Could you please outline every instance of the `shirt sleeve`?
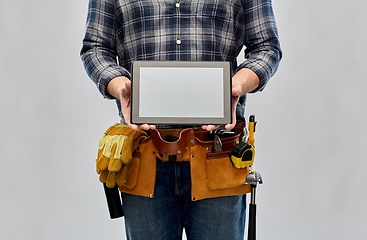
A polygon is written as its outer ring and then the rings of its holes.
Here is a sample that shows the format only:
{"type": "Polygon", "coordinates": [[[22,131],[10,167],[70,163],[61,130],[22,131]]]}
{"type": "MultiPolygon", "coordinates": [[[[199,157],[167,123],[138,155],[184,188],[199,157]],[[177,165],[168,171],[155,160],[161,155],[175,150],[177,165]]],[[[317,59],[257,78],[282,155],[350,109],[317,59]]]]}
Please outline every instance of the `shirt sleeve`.
{"type": "Polygon", "coordinates": [[[244,0],[243,5],[245,20],[245,61],[238,66],[237,71],[243,68],[248,68],[256,73],[260,80],[260,86],[252,92],[262,91],[269,80],[277,70],[282,54],[278,37],[278,33],[273,11],[272,7],[271,0],[244,0]]]}
{"type": "Polygon", "coordinates": [[[113,0],[90,0],[89,3],[86,27],[86,32],[83,41],[83,45],[80,54],[85,68],[88,75],[97,86],[102,95],[106,98],[113,99],[113,98],[106,90],[109,82],[114,78],[120,76],[125,76],[130,78],[130,73],[124,68],[117,64],[117,56],[115,36],[116,36],[115,27],[116,22],[115,19],[115,9],[113,0]]]}

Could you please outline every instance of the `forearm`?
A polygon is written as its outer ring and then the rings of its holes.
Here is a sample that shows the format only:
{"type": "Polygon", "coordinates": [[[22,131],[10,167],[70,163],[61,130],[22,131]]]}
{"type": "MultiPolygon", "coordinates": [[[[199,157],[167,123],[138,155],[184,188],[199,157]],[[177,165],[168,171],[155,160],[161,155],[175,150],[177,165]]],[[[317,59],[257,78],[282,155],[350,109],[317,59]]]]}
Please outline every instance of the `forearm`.
{"type": "Polygon", "coordinates": [[[281,57],[281,50],[273,47],[268,46],[265,48],[259,48],[259,50],[255,50],[251,52],[246,55],[246,60],[238,66],[238,71],[236,74],[245,69],[251,70],[257,77],[259,82],[258,86],[249,92],[255,92],[263,90],[270,78],[274,75],[278,68],[281,57]]]}
{"type": "Polygon", "coordinates": [[[232,84],[233,88],[237,88],[239,92],[238,95],[235,93],[239,97],[253,91],[259,87],[260,83],[259,77],[251,69],[245,68],[243,68],[237,72],[232,78],[232,84]]]}
{"type": "Polygon", "coordinates": [[[92,48],[85,52],[82,52],[81,56],[86,71],[91,80],[94,82],[101,93],[105,98],[112,99],[117,97],[109,93],[111,92],[107,88],[110,82],[114,79],[118,77],[125,76],[129,76],[129,73],[125,69],[118,65],[114,57],[102,50],[98,48],[92,48]]]}
{"type": "Polygon", "coordinates": [[[115,29],[115,10],[111,1],[94,0],[90,0],[87,19],[86,32],[83,41],[83,46],[80,54],[85,68],[88,75],[97,86],[102,95],[106,98],[116,98],[116,96],[111,95],[107,89],[107,87],[112,79],[121,76],[130,77],[130,73],[124,68],[117,64],[117,58],[116,42],[115,29]]]}

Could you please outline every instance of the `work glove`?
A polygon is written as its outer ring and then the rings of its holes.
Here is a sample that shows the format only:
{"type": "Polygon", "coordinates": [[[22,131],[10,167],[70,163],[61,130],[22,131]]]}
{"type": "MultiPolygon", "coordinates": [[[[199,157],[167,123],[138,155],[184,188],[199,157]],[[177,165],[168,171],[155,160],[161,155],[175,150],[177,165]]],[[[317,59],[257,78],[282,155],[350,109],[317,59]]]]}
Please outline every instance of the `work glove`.
{"type": "Polygon", "coordinates": [[[107,129],[100,141],[99,146],[98,153],[96,161],[96,169],[98,174],[100,175],[99,178],[102,183],[106,183],[106,187],[113,188],[117,184],[118,186],[126,183],[126,177],[129,164],[132,159],[132,154],[138,147],[140,139],[147,137],[147,133],[139,129],[135,131],[131,129],[126,125],[117,123],[107,129]]]}

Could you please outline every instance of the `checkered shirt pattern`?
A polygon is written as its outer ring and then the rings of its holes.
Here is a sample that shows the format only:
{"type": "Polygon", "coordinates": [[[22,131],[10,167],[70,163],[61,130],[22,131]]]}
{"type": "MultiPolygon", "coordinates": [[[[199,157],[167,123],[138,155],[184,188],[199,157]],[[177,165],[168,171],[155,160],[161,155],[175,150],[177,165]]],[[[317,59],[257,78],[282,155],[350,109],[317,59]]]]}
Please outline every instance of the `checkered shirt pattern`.
{"type": "MultiPolygon", "coordinates": [[[[272,8],[271,0],[90,0],[89,4],[86,29],[81,55],[86,70],[89,76],[95,83],[104,97],[112,98],[106,90],[109,81],[118,76],[131,77],[132,62],[136,60],[185,61],[228,61],[232,63],[232,73],[234,74],[242,68],[249,68],[257,74],[260,80],[260,85],[254,92],[262,90],[270,78],[276,71],[281,57],[281,53],[277,30],[272,8]],[[245,62],[238,64],[236,58],[245,45],[245,62]]],[[[238,117],[243,117],[245,96],[238,105],[238,117]]]]}

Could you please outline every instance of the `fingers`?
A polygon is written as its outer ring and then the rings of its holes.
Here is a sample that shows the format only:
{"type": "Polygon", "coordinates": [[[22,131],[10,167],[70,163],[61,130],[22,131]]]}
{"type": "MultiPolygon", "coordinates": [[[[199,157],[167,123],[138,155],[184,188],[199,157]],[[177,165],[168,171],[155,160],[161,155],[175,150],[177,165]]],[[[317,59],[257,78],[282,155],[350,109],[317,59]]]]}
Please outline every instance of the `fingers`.
{"type": "Polygon", "coordinates": [[[229,124],[225,125],[225,128],[228,130],[230,130],[234,128],[236,124],[236,120],[234,117],[232,124],[229,124]]]}
{"type": "Polygon", "coordinates": [[[126,81],[125,81],[124,85],[121,90],[120,93],[120,98],[128,98],[130,99],[131,86],[131,82],[132,81],[128,80],[126,81]]]}
{"type": "Polygon", "coordinates": [[[152,130],[156,128],[156,126],[154,125],[143,124],[139,126],[140,129],[145,130],[152,130]]]}
{"type": "Polygon", "coordinates": [[[128,127],[133,130],[136,131],[138,128],[138,126],[134,124],[128,123],[127,122],[128,127]]]}
{"type": "Polygon", "coordinates": [[[127,126],[131,129],[135,131],[138,129],[145,130],[151,130],[156,129],[156,126],[154,125],[145,124],[139,125],[134,124],[130,123],[130,119],[125,119],[125,122],[127,126]]]}
{"type": "Polygon", "coordinates": [[[236,124],[236,108],[239,98],[241,94],[241,88],[239,86],[235,85],[232,88],[232,123],[225,126],[225,128],[229,130],[234,128],[236,124]]]}
{"type": "Polygon", "coordinates": [[[233,86],[232,89],[232,96],[235,97],[239,97],[240,93],[240,89],[236,86],[233,86]]]}
{"type": "Polygon", "coordinates": [[[130,128],[135,131],[136,130],[138,129],[138,126],[134,124],[131,124],[130,119],[130,98],[131,86],[131,82],[132,81],[128,80],[124,83],[124,85],[121,89],[119,95],[120,96],[119,98],[121,105],[121,111],[124,119],[124,123],[130,128]]]}
{"type": "Polygon", "coordinates": [[[211,131],[219,127],[220,126],[212,125],[203,125],[202,128],[203,129],[207,131],[211,131]]]}
{"type": "Polygon", "coordinates": [[[128,122],[125,118],[124,124],[125,124],[131,129],[135,131],[139,129],[144,130],[152,130],[156,129],[156,126],[155,125],[143,124],[141,125],[131,124],[129,120],[128,122]]]}

